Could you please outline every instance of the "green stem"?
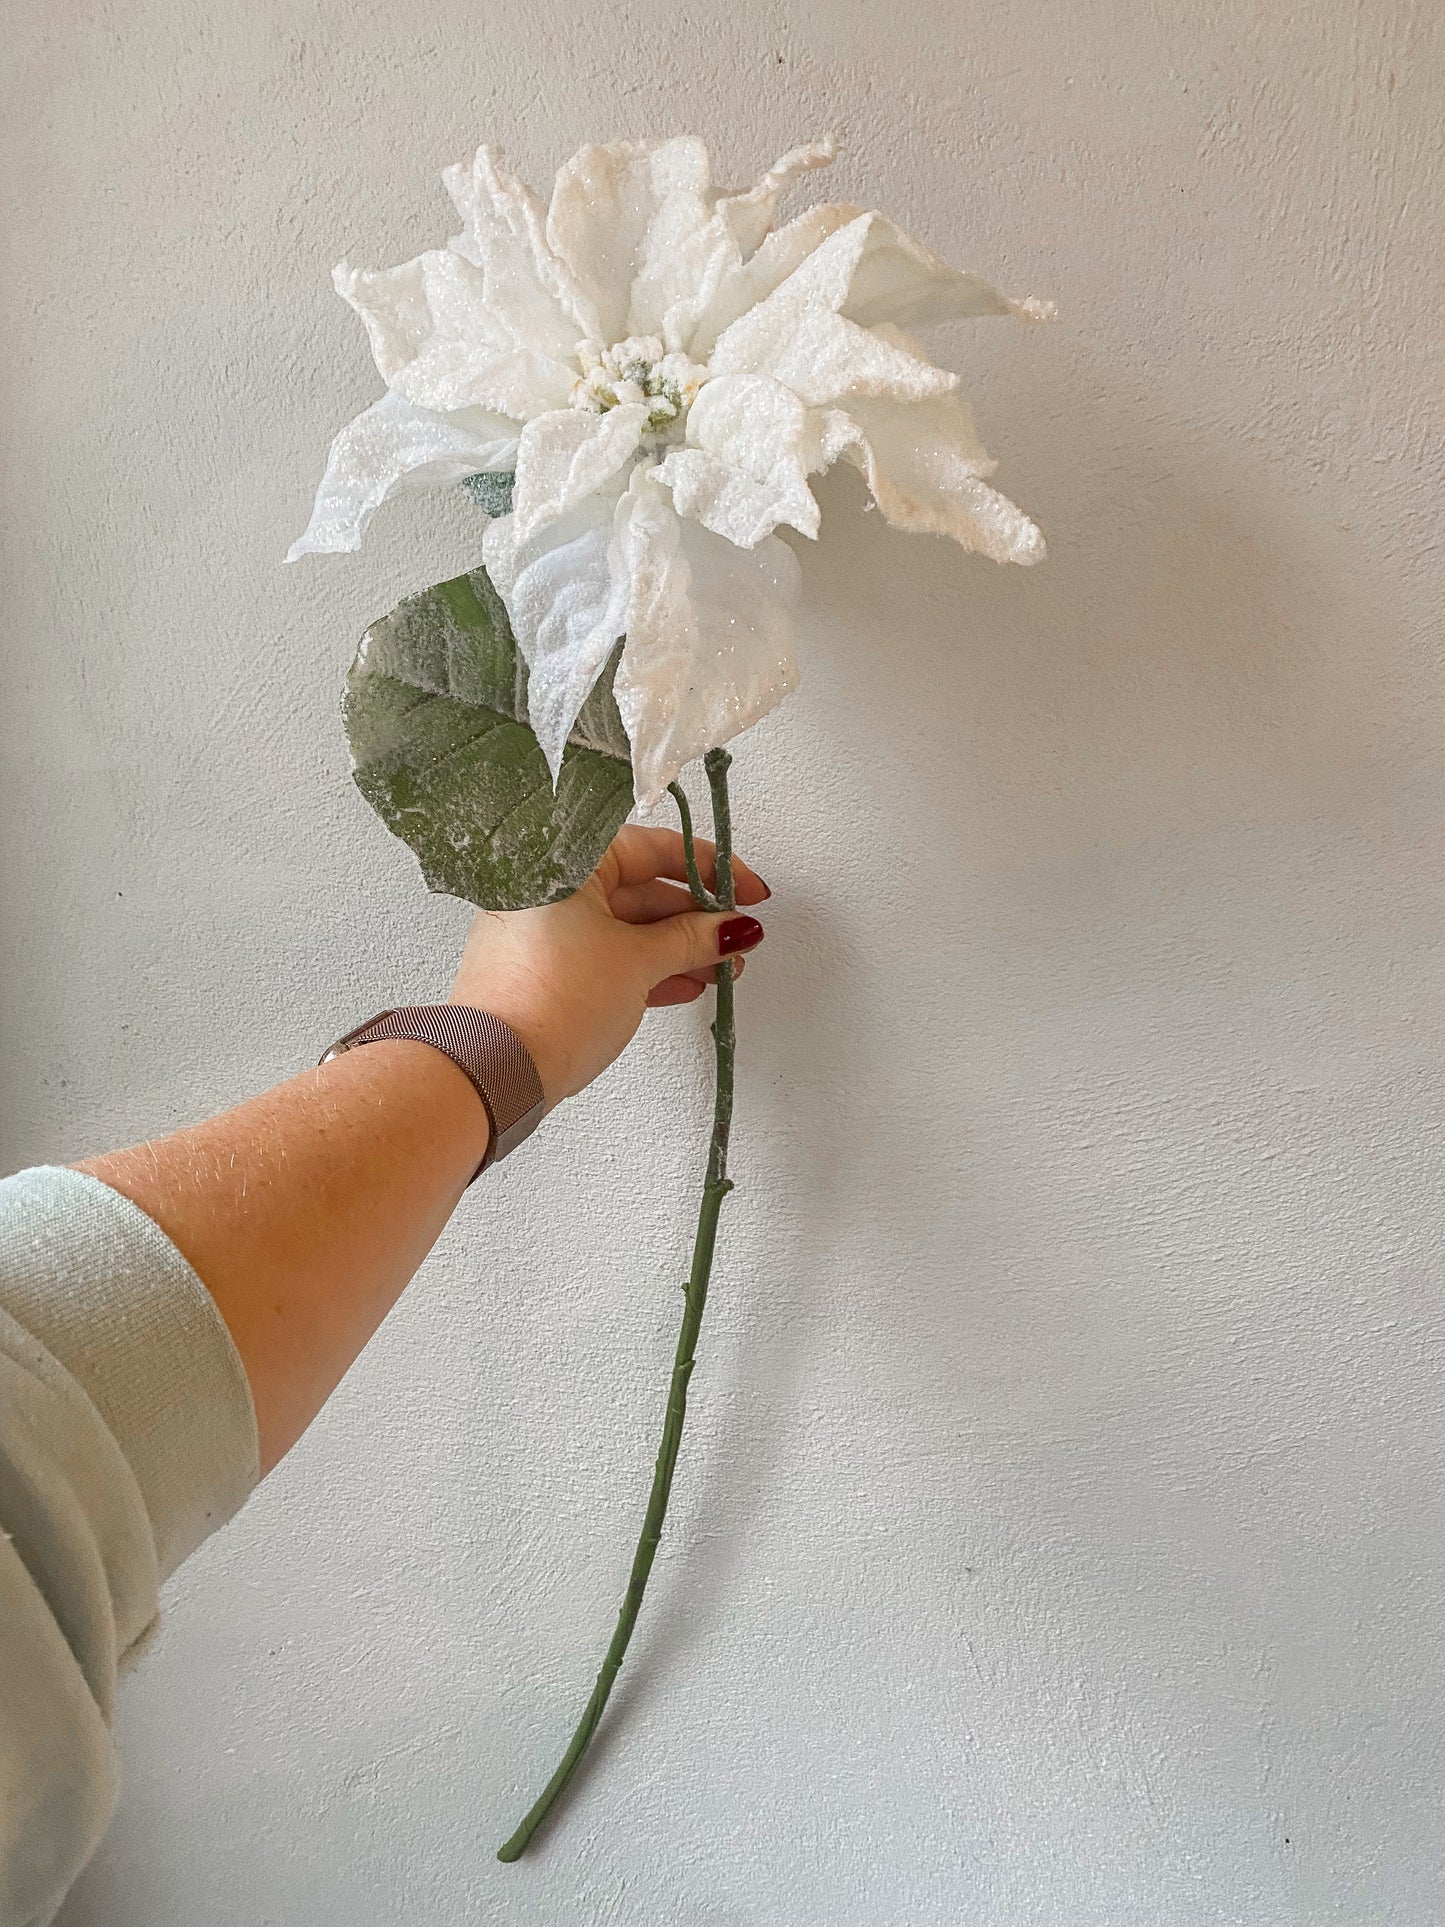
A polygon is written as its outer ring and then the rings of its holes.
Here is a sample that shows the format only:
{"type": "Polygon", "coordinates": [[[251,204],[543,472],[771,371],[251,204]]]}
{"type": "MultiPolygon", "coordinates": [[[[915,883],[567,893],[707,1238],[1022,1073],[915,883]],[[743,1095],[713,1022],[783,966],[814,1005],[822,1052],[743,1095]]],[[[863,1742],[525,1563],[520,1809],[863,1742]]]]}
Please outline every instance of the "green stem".
{"type": "MultiPolygon", "coordinates": [[[[661,1537],[686,1416],[687,1392],[708,1291],[721,1204],[732,1187],[726,1171],[733,1104],[735,1045],[732,963],[718,966],[715,1018],[712,1027],[715,1049],[715,1098],[714,1117],[683,1318],[673,1364],[663,1430],[645,1516],[617,1623],[587,1705],[559,1766],[520,1825],[498,1852],[499,1861],[517,1861],[563,1790],[596,1731],[626,1653],[661,1537]]],[[[731,759],[724,749],[713,749],[704,760],[712,798],[717,861],[717,908],[735,908],[727,773],[731,759]]],[[[672,786],[682,819],[688,877],[695,897],[707,898],[697,871],[690,812],[679,786],[672,786]]]]}
{"type": "Polygon", "coordinates": [[[703,884],[696,856],[692,818],[689,801],[680,784],[676,780],[667,786],[677,805],[682,829],[685,868],[688,884],[695,906],[703,911],[714,912],[721,908],[720,902],[703,884]]]}

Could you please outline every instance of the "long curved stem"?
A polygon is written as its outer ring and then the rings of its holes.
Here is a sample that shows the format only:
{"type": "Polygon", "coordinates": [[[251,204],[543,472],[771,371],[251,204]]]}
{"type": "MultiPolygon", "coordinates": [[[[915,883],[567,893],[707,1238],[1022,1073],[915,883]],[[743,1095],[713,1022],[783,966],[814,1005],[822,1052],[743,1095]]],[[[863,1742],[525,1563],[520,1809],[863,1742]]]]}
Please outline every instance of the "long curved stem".
{"type": "MultiPolygon", "coordinates": [[[[683,1317],[673,1364],[662,1435],[643,1525],[617,1623],[587,1705],[559,1766],[519,1826],[497,1853],[503,1863],[518,1860],[564,1788],[595,1734],[628,1646],[663,1530],[686,1414],[687,1392],[708,1291],[720,1209],[732,1185],[726,1172],[733,1103],[735,1045],[733,967],[726,961],[718,967],[713,1035],[716,1073],[714,1117],[683,1317]]],[[[724,749],[710,750],[704,762],[711,790],[717,858],[716,903],[709,901],[697,871],[690,814],[677,786],[690,884],[705,908],[735,908],[731,853],[731,827],[727,775],[731,759],[724,749]]]]}
{"type": "Polygon", "coordinates": [[[702,881],[696,855],[691,809],[686,793],[678,782],[674,781],[668,785],[669,793],[673,796],[679,812],[683,839],[685,869],[690,892],[695,906],[704,911],[715,912],[723,906],[718,898],[706,889],[702,881]]]}

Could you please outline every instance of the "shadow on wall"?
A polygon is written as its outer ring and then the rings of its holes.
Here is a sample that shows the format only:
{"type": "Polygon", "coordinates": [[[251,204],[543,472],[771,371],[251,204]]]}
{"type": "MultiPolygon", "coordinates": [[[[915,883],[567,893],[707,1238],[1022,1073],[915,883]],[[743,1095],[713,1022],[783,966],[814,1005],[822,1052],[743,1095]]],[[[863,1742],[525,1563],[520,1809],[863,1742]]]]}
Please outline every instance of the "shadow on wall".
{"type": "MultiPolygon", "coordinates": [[[[939,1267],[930,1227],[900,1219],[898,1201],[973,1192],[969,1101],[1008,1075],[1016,970],[1030,949],[1113,951],[1127,961],[1155,894],[1168,891],[1204,933],[1213,890],[1193,885],[1195,854],[1216,841],[1232,862],[1252,846],[1294,851],[1298,838],[1386,837],[1410,766],[1399,592],[1357,541],[1312,499],[1284,496],[1255,452],[1202,446],[1190,426],[1108,396],[1086,372],[1055,391],[1094,394],[1094,403],[1016,437],[1000,483],[1045,526],[1051,556],[1033,572],[997,569],[939,540],[891,532],[849,475],[828,478],[818,551],[804,551],[806,612],[800,754],[745,763],[743,801],[771,779],[766,815],[793,820],[798,846],[819,856],[808,874],[783,878],[769,920],[790,967],[758,978],[742,1033],[742,1086],[783,1163],[743,1178],[748,1196],[772,1203],[766,1269],[736,1282],[750,1309],[730,1356],[709,1358],[707,1397],[729,1408],[728,1441],[692,1467],[698,1532],[685,1557],[658,1569],[634,1660],[581,1774],[599,1771],[636,1709],[673,1690],[689,1650],[716,1637],[753,1518],[796,1476],[802,1382],[862,1275],[847,1246],[860,1224],[897,1233],[890,1302],[875,1327],[906,1380],[921,1355],[946,1376],[965,1330],[986,1346],[990,1326],[1027,1351],[1038,1303],[1026,1278],[1004,1311],[979,1296],[996,1288],[1000,1258],[952,1267],[942,1306],[910,1288],[939,1267]],[[888,931],[927,923],[928,942],[894,948],[888,931]],[[920,1074],[956,1079],[961,1065],[973,1092],[909,1083],[920,1074]],[[941,1026],[938,1064],[918,1045],[920,1024],[941,1026]],[[860,1132],[860,1104],[888,1127],[860,1132]]],[[[1037,1408],[1067,1415],[1082,1359],[1065,1331],[1038,1352],[1037,1408]]],[[[1242,986],[1279,975],[1278,950],[1229,960],[1242,986]]],[[[977,1476],[958,1438],[959,1532],[977,1476]]],[[[1282,913],[1277,945],[1301,941],[1282,913]]],[[[971,1204],[987,1224],[987,1190],[971,1204]]]]}

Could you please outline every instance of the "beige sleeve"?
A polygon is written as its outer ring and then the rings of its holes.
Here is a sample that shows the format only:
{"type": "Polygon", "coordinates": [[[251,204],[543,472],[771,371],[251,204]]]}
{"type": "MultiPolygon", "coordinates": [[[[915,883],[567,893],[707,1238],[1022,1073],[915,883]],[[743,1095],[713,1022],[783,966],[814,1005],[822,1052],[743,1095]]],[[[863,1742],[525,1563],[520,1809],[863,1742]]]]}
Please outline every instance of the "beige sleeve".
{"type": "Polygon", "coordinates": [[[205,1538],[238,1510],[258,1478],[257,1441],[249,1388],[229,1333],[196,1274],[158,1227],[130,1202],[87,1174],[41,1167],[0,1182],[0,1927],[45,1927],[106,1828],[117,1789],[109,1726],[117,1676],[156,1620],[159,1583],[205,1538]]]}

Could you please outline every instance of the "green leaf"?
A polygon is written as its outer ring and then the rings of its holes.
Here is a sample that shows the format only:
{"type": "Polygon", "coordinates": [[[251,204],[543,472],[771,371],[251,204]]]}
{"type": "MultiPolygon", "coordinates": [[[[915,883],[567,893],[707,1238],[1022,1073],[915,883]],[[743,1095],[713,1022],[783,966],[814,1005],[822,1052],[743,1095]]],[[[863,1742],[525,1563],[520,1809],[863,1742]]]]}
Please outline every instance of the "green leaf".
{"type": "Polygon", "coordinates": [[[510,512],[515,478],[514,471],[489,471],[465,477],[462,484],[482,511],[490,517],[500,517],[510,512]]]}
{"type": "Polygon", "coordinates": [[[539,745],[526,721],[526,667],[512,636],[503,604],[484,571],[479,569],[409,597],[367,631],[348,676],[343,711],[358,787],[389,828],[415,851],[428,887],[491,909],[513,910],[555,901],[573,893],[591,874],[633,805],[630,747],[611,692],[616,654],[580,714],[565,753],[556,792],[539,745]]]}

